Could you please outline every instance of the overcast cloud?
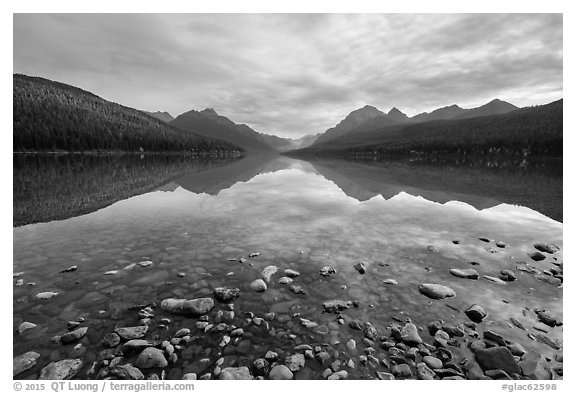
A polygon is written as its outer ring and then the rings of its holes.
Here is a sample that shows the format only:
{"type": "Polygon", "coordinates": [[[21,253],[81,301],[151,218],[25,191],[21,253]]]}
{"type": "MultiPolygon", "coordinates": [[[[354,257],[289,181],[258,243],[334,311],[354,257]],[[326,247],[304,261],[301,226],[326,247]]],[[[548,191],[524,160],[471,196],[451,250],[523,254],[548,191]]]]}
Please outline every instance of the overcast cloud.
{"type": "Polygon", "coordinates": [[[320,132],[334,125],[353,109],[369,104],[386,111],[395,106],[409,115],[456,103],[464,107],[479,106],[497,97],[519,106],[542,104],[562,98],[562,14],[456,14],[452,15],[380,14],[291,14],[265,15],[237,14],[15,14],[14,19],[14,72],[40,76],[81,87],[109,100],[139,109],[169,111],[174,117],[188,110],[210,107],[238,123],[246,123],[258,131],[288,137],[320,132]]]}

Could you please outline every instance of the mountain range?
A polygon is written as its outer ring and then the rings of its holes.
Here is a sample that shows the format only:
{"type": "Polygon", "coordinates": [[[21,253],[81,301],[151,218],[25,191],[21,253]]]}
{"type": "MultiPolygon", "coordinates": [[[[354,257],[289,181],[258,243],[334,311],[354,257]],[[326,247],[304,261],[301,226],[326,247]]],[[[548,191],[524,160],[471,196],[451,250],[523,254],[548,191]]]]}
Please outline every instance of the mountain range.
{"type": "Polygon", "coordinates": [[[495,147],[517,143],[517,150],[528,148],[534,151],[543,151],[542,146],[538,146],[538,138],[548,142],[547,153],[552,149],[556,155],[562,144],[562,101],[538,107],[520,109],[512,104],[496,99],[478,107],[466,109],[454,104],[410,117],[394,106],[387,114],[370,104],[352,111],[333,127],[325,131],[295,139],[284,138],[259,132],[244,124],[238,124],[209,108],[200,111],[190,110],[174,118],[167,112],[145,112],[110,102],[79,88],[41,78],[15,74],[13,78],[14,110],[14,151],[83,151],[87,150],[168,151],[194,150],[199,151],[233,151],[251,154],[274,154],[291,152],[291,154],[362,153],[371,152],[404,154],[416,151],[466,151],[468,145],[495,147]]]}

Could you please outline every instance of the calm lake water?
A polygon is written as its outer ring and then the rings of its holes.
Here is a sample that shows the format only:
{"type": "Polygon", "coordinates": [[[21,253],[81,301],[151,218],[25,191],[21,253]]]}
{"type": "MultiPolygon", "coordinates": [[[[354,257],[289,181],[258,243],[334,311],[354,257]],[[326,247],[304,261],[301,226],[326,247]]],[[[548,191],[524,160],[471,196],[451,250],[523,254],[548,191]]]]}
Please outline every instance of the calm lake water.
{"type": "MultiPolygon", "coordinates": [[[[155,315],[146,339],[169,339],[181,327],[191,328],[194,340],[178,353],[178,361],[165,369],[167,378],[179,379],[184,372],[211,373],[222,356],[228,365],[250,365],[271,350],[289,356],[299,343],[325,347],[348,371],[349,378],[376,378],[376,371],[387,371],[386,366],[362,365],[363,333],[337,321],[335,313],[323,313],[323,302],[335,299],[358,301],[358,305],[342,312],[346,323],[353,319],[370,322],[384,335],[390,325],[410,321],[424,329],[419,332],[425,343],[434,343],[425,326],[440,319],[453,327],[469,321],[464,312],[472,303],[482,305],[490,314],[475,329],[481,335],[487,328],[550,359],[550,367],[562,366],[555,358],[563,344],[563,327],[552,328],[539,322],[533,309],[543,308],[562,317],[562,288],[546,274],[562,263],[562,178],[542,170],[488,170],[400,164],[369,165],[339,161],[305,161],[284,157],[254,157],[216,162],[190,162],[186,158],[123,157],[15,158],[14,187],[15,227],[13,233],[15,273],[24,272],[14,279],[14,357],[31,350],[40,353],[37,365],[17,377],[37,379],[42,368],[52,361],[80,357],[85,365],[76,378],[86,379],[89,367],[103,355],[102,338],[117,327],[138,325],[138,309],[153,303],[155,315]],[[166,313],[158,307],[162,299],[211,297],[214,288],[222,286],[240,288],[240,297],[234,301],[234,325],[244,327],[245,335],[220,348],[223,332],[204,333],[196,327],[197,319],[166,313]],[[67,332],[67,323],[83,316],[88,332],[79,346],[52,343],[50,338],[67,332]],[[433,301],[417,291],[420,283],[444,284],[456,291],[456,297],[433,301]],[[264,292],[253,292],[248,285],[270,264],[278,268],[264,292]],[[529,257],[536,243],[554,243],[561,251],[536,262],[529,257]],[[301,274],[293,279],[306,293],[296,293],[278,281],[286,269],[295,269],[301,274]],[[451,276],[449,268],[476,268],[481,279],[471,280],[451,276]],[[502,269],[512,270],[518,278],[515,282],[497,283],[484,279],[483,275],[498,277],[502,269]],[[259,326],[246,321],[248,311],[259,317],[274,311],[275,319],[259,326]],[[333,266],[337,273],[327,278],[318,273],[323,266],[333,266]],[[17,329],[24,320],[38,326],[20,334],[17,329]],[[59,294],[47,300],[35,299],[36,294],[49,291],[59,294]],[[359,274],[353,266],[363,260],[367,273],[359,274]],[[359,343],[356,350],[347,349],[346,343],[351,337],[359,343]],[[303,327],[300,317],[318,323],[314,328],[303,327]],[[510,318],[520,321],[526,331],[510,323],[510,318]],[[79,267],[73,272],[60,272],[72,265],[79,267]],[[344,366],[350,358],[357,364],[354,368],[344,366]],[[161,326],[160,319],[171,318],[167,327],[161,326]],[[551,344],[537,338],[537,334],[549,338],[551,344]],[[151,260],[152,264],[142,267],[137,263],[151,260]],[[496,247],[496,241],[507,243],[505,248],[496,247]],[[388,279],[396,280],[396,286],[383,281],[388,279]],[[527,272],[531,266],[541,273],[527,272]],[[103,273],[118,270],[113,276],[103,273]]],[[[296,378],[318,378],[327,365],[307,358],[305,367],[294,374],[296,378]]],[[[456,363],[474,356],[466,344],[474,338],[466,336],[459,346],[449,346],[456,363]]],[[[218,302],[209,315],[211,321],[226,306],[218,302]]],[[[374,356],[381,358],[389,355],[376,344],[374,356]]]]}

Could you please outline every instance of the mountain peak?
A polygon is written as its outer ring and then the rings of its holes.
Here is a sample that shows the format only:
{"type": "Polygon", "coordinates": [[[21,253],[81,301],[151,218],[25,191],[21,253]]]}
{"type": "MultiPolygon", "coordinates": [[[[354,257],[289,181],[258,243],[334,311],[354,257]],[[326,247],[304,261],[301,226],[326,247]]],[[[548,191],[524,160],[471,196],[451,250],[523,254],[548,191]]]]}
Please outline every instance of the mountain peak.
{"type": "Polygon", "coordinates": [[[388,113],[387,115],[393,119],[398,121],[401,122],[408,120],[408,116],[395,107],[393,107],[388,113]]]}
{"type": "Polygon", "coordinates": [[[199,113],[207,114],[208,115],[219,116],[219,114],[212,108],[207,108],[203,110],[199,113]]]}

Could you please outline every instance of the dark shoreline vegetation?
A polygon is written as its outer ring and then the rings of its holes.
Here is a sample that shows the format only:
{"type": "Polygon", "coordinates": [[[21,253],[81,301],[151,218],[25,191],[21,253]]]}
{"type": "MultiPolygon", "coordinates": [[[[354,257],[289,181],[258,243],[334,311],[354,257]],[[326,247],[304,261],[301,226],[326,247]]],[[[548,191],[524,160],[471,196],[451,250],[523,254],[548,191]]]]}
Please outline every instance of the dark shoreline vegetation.
{"type": "Polygon", "coordinates": [[[182,155],[167,154],[13,154],[13,192],[13,227],[68,218],[90,213],[124,199],[151,191],[180,176],[237,161],[238,157],[219,158],[209,157],[200,158],[182,155]]]}

